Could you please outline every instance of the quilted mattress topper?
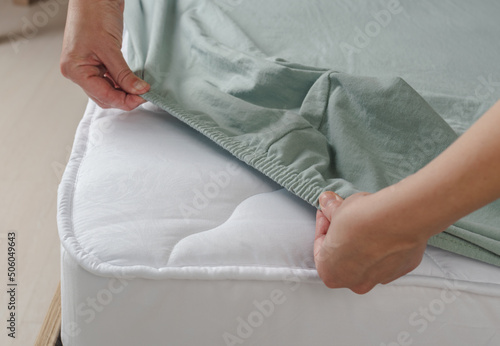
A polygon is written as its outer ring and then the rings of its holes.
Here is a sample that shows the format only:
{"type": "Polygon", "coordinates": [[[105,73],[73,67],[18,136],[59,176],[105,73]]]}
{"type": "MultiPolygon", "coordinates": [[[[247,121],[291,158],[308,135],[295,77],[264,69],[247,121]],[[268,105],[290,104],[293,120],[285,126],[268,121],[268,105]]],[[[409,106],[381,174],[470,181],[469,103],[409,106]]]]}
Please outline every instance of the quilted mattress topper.
{"type": "MultiPolygon", "coordinates": [[[[80,266],[94,274],[102,276],[149,278],[158,280],[175,279],[190,279],[285,280],[291,277],[305,281],[321,283],[314,267],[313,252],[315,208],[280,187],[257,171],[236,159],[215,144],[170,115],[148,103],[129,113],[116,110],[102,110],[91,101],[77,131],[73,151],[59,188],[58,203],[58,225],[62,245],[80,266]]],[[[444,278],[467,284],[466,288],[497,295],[500,282],[499,268],[438,249],[429,247],[420,266],[412,272],[394,283],[442,286],[444,278]]]]}
{"type": "MultiPolygon", "coordinates": [[[[127,59],[132,70],[152,85],[143,97],[185,122],[248,164],[316,207],[320,193],[325,190],[334,191],[344,198],[360,191],[376,192],[418,171],[446,148],[499,98],[494,89],[500,74],[497,61],[500,51],[495,34],[500,28],[496,14],[500,9],[498,1],[484,1],[480,6],[467,0],[455,1],[453,6],[441,1],[362,1],[347,5],[342,1],[322,0],[318,1],[262,0],[238,2],[230,10],[216,0],[194,0],[162,1],[128,0],[125,7],[125,25],[129,29],[127,59]],[[361,34],[365,36],[363,46],[356,49],[349,42],[358,42],[361,34]],[[381,15],[388,20],[384,25],[377,23],[381,15]],[[370,33],[375,25],[380,31],[370,33]]],[[[500,266],[500,201],[496,201],[462,218],[428,241],[431,245],[500,266]]]]}
{"type": "MultiPolygon", "coordinates": [[[[93,274],[102,276],[146,278],[161,280],[175,279],[300,280],[322,284],[315,269],[313,255],[315,208],[281,187],[166,112],[148,102],[134,111],[103,110],[90,101],[76,134],[73,150],[58,191],[58,225],[62,246],[79,265],[93,274]]],[[[443,287],[451,279],[462,288],[499,296],[500,269],[496,267],[428,246],[421,264],[414,271],[390,284],[399,285],[421,285],[443,287]]],[[[124,52],[127,57],[128,32],[124,33],[124,52]]],[[[439,109],[439,100],[428,97],[434,107],[439,109]]],[[[473,107],[479,113],[483,111],[473,107]]]]}

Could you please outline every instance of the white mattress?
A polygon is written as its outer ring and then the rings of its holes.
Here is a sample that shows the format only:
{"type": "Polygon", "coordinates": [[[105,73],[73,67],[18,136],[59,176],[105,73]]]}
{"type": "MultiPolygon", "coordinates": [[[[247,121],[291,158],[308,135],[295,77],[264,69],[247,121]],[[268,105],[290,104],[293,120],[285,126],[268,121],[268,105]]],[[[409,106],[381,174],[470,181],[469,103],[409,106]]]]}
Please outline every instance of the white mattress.
{"type": "Polygon", "coordinates": [[[411,273],[388,285],[378,286],[368,294],[360,296],[345,289],[329,290],[321,282],[314,268],[312,253],[315,220],[313,208],[281,188],[172,117],[149,104],[129,113],[113,110],[102,110],[91,101],[77,132],[72,155],[60,186],[58,220],[62,249],[62,340],[65,345],[390,345],[500,345],[500,268],[429,247],[420,266],[411,273]]]}

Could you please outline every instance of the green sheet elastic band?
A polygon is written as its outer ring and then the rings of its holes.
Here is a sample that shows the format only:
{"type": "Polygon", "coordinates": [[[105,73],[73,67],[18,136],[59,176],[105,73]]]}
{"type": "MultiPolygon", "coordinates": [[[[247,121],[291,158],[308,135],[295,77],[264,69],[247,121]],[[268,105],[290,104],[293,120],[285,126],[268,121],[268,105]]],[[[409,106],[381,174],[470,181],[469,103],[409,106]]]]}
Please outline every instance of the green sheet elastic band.
{"type": "MultiPolygon", "coordinates": [[[[345,198],[359,191],[375,192],[419,170],[451,144],[496,98],[494,91],[480,98],[471,93],[481,82],[480,71],[487,71],[489,80],[500,80],[497,39],[491,32],[500,32],[500,24],[496,17],[498,3],[486,2],[482,11],[467,1],[457,2],[456,8],[449,8],[436,1],[431,16],[426,6],[407,1],[385,5],[368,1],[357,9],[350,9],[339,1],[244,1],[237,3],[225,1],[136,1],[126,1],[126,25],[129,31],[128,60],[132,68],[153,86],[144,97],[169,112],[290,191],[315,206],[321,191],[333,190],[345,198]],[[390,13],[390,22],[379,23],[374,15],[378,11],[390,13]],[[346,45],[354,46],[364,38],[363,46],[350,51],[346,45]]],[[[500,202],[495,202],[461,220],[429,241],[431,245],[500,266],[500,202]]]]}

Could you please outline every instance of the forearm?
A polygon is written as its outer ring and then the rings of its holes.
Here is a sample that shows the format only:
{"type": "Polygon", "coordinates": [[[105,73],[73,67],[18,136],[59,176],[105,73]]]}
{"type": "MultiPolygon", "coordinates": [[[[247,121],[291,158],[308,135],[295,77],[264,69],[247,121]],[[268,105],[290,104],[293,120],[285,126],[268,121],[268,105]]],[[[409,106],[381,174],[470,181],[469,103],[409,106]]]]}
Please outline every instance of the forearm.
{"type": "MultiPolygon", "coordinates": [[[[70,35],[66,34],[64,38],[74,37],[78,37],[80,32],[84,34],[79,37],[93,40],[97,39],[96,33],[102,33],[103,30],[110,33],[115,39],[117,46],[121,49],[122,29],[122,25],[116,25],[117,21],[122,24],[123,20],[124,0],[70,0],[68,6],[68,13],[65,31],[77,31],[70,35]],[[96,12],[100,13],[104,20],[100,21],[95,21],[96,12]],[[88,30],[95,27],[95,31],[88,30]],[[86,33],[81,31],[86,29],[86,33]],[[107,26],[104,28],[101,26],[107,26]]],[[[108,44],[110,42],[102,42],[108,44]]]]}
{"type": "Polygon", "coordinates": [[[332,192],[324,192],[319,199],[321,211],[317,213],[314,252],[316,267],[321,278],[329,288],[347,287],[357,293],[366,293],[379,283],[388,283],[413,270],[421,261],[429,238],[445,229],[460,218],[500,197],[500,102],[493,107],[468,131],[439,156],[418,172],[397,183],[374,194],[359,193],[343,200],[332,192]]]}
{"type": "Polygon", "coordinates": [[[440,232],[459,219],[500,197],[500,102],[498,102],[483,115],[472,127],[439,156],[418,172],[395,185],[381,191],[383,196],[392,200],[391,204],[396,212],[406,214],[407,220],[416,224],[430,236],[440,232]]]}

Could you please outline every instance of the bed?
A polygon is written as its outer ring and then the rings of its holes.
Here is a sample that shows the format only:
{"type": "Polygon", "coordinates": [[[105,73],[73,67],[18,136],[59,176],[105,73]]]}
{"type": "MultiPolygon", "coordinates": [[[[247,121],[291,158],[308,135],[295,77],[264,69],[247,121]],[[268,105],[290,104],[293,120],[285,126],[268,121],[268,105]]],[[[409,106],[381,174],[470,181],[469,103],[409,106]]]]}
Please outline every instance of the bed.
{"type": "Polygon", "coordinates": [[[67,345],[304,345],[308,344],[327,345],[497,345],[500,341],[500,268],[431,247],[427,248],[422,264],[411,273],[388,285],[378,286],[367,295],[359,296],[345,289],[329,290],[322,284],[315,271],[312,255],[315,209],[239,161],[168,114],[149,104],[129,113],[113,110],[103,110],[90,102],[77,133],[73,153],[61,186],[60,205],[60,225],[62,246],[62,342],[67,345]]]}
{"type": "MultiPolygon", "coordinates": [[[[366,295],[357,295],[346,289],[330,290],[323,285],[316,272],[312,255],[315,218],[315,208],[238,159],[170,114],[150,102],[133,111],[103,110],[90,101],[77,131],[71,157],[59,189],[58,219],[61,247],[62,342],[66,345],[454,345],[500,345],[500,268],[430,246],[426,250],[422,263],[412,272],[387,285],[379,285],[366,295]]],[[[495,98],[493,93],[486,99],[470,99],[459,105],[463,111],[480,113],[495,98]]],[[[421,90],[433,83],[434,90],[426,99],[441,114],[445,113],[441,98],[434,97],[436,90],[446,88],[444,81],[419,85],[414,77],[414,83],[421,90]]],[[[460,92],[481,82],[473,80],[463,88],[455,85],[449,88],[459,98],[460,92]]],[[[353,66],[368,71],[370,62],[360,59],[353,66]]],[[[418,69],[403,73],[410,79],[420,73],[418,69]]],[[[450,122],[458,134],[463,131],[459,124],[450,122]]],[[[477,70],[463,71],[467,77],[474,76],[477,70]]],[[[229,1],[223,4],[227,8],[237,4],[229,1]]],[[[342,3],[344,10],[351,10],[348,4],[342,3]]],[[[425,2],[431,14],[431,3],[425,2]]]]}

